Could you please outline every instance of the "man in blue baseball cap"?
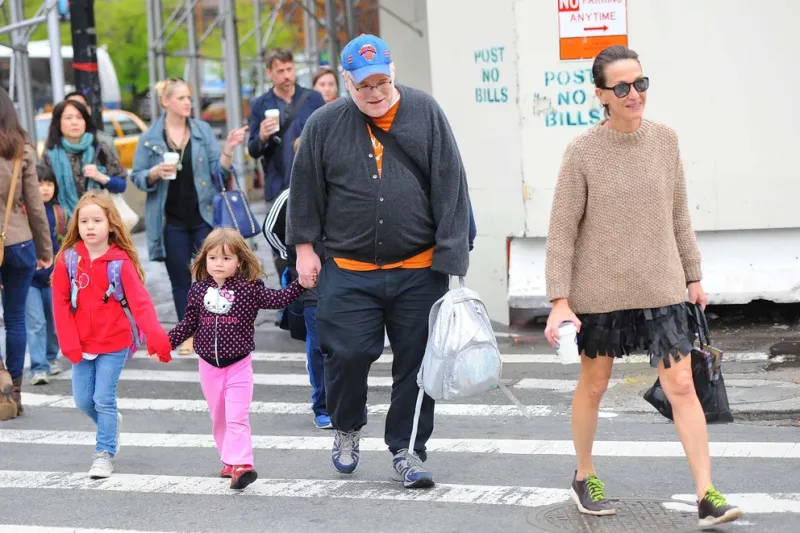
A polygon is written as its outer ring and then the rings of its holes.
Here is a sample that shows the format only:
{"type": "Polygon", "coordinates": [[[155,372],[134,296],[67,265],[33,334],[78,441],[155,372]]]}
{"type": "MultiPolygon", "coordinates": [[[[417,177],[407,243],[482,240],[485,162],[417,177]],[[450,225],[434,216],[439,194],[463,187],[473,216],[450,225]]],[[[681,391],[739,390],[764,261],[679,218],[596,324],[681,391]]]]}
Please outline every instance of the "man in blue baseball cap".
{"type": "Polygon", "coordinates": [[[350,97],[338,99],[317,110],[307,122],[294,163],[288,211],[287,243],[296,247],[298,276],[306,287],[318,282],[317,330],[322,351],[326,355],[324,369],[328,410],[335,433],[332,454],[333,467],[342,474],[352,474],[358,468],[360,431],[367,422],[367,379],[371,365],[382,355],[386,328],[393,352],[391,403],[386,417],[385,442],[393,457],[394,478],[408,488],[433,487],[433,475],[423,464],[427,457],[426,446],[434,427],[434,400],[425,394],[421,407],[415,449],[409,450],[418,389],[416,378],[426,349],[429,313],[434,303],[449,290],[449,276],[463,276],[467,273],[470,238],[470,206],[465,171],[453,133],[441,108],[428,93],[395,83],[395,70],[389,45],[374,35],[360,35],[345,46],[342,53],[343,78],[350,97]],[[314,252],[313,243],[324,243],[324,261],[314,252]]]}

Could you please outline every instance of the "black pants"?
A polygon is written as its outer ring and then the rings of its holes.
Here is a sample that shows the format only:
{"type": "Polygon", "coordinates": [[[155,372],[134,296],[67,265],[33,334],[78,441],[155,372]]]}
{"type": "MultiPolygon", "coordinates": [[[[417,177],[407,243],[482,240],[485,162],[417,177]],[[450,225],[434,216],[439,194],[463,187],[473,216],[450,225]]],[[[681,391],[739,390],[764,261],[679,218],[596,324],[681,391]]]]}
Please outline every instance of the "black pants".
{"type": "Polygon", "coordinates": [[[187,304],[188,294],[192,284],[192,280],[190,268],[193,258],[200,250],[204,241],[213,229],[205,222],[196,227],[188,228],[169,224],[165,225],[165,240],[166,254],[165,263],[168,275],[171,282],[173,295],[177,316],[179,321],[183,320],[187,304]]]}
{"type": "MultiPolygon", "coordinates": [[[[385,429],[385,442],[392,453],[408,448],[418,392],[416,378],[424,355],[428,333],[428,318],[432,305],[448,291],[449,277],[428,269],[399,269],[362,272],[343,270],[330,258],[325,263],[318,279],[319,295],[317,314],[318,335],[325,358],[325,381],[328,411],[335,429],[342,431],[360,430],[366,423],[367,380],[371,364],[379,358],[384,348],[384,327],[390,340],[394,356],[392,370],[393,382],[385,429]]],[[[425,444],[432,434],[434,423],[434,400],[426,395],[423,400],[415,448],[418,453],[425,451],[425,444]]]]}

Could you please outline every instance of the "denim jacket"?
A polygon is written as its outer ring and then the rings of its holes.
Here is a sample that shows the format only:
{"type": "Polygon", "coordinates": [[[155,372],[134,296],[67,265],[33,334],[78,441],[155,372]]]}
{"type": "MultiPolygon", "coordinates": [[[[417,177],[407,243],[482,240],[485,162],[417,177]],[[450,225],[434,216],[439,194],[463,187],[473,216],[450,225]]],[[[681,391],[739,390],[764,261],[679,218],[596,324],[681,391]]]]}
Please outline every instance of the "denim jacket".
{"type": "MultiPolygon", "coordinates": [[[[163,154],[169,151],[163,136],[165,115],[163,113],[158,119],[140,138],[136,149],[131,177],[136,186],[147,193],[145,212],[145,221],[150,261],[164,261],[166,254],[164,240],[165,212],[169,181],[158,180],[150,186],[147,182],[150,169],[163,161],[163,154]]],[[[213,227],[213,200],[220,190],[220,180],[226,180],[232,169],[223,167],[220,162],[221,150],[219,144],[208,123],[190,118],[192,167],[194,175],[194,181],[198,196],[200,213],[204,221],[213,227]]]]}

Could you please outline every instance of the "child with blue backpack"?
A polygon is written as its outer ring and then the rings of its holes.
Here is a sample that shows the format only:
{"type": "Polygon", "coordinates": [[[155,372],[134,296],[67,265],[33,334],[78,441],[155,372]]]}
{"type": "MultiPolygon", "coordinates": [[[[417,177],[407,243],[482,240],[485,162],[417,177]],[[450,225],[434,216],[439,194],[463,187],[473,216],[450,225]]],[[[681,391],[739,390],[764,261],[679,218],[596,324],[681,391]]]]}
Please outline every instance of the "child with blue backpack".
{"type": "Polygon", "coordinates": [[[58,339],[63,355],[73,363],[72,374],[73,397],[76,405],[97,424],[97,443],[89,476],[93,479],[108,478],[113,472],[113,459],[118,454],[121,417],[117,409],[117,385],[124,365],[137,349],[146,335],[148,353],[155,354],[161,362],[171,361],[171,346],[168,336],[159,323],[154,306],[144,286],[144,273],[127,229],[111,199],[105,191],[93,190],[85,193],[75,208],[68,231],[56,260],[52,281],[54,314],[58,339]]]}

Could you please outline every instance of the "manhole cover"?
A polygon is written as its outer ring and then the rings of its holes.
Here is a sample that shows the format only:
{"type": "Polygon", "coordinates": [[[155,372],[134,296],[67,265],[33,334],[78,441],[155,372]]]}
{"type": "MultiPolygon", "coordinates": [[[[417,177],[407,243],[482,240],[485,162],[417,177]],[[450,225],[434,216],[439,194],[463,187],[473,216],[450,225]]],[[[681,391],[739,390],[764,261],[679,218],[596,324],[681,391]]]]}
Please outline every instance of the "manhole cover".
{"type": "Polygon", "coordinates": [[[545,531],[561,533],[587,533],[664,532],[679,533],[701,531],[697,524],[697,513],[687,503],[671,500],[624,499],[612,499],[611,502],[615,504],[617,514],[599,517],[581,514],[573,502],[564,502],[535,510],[529,513],[527,520],[531,524],[545,531]]]}

